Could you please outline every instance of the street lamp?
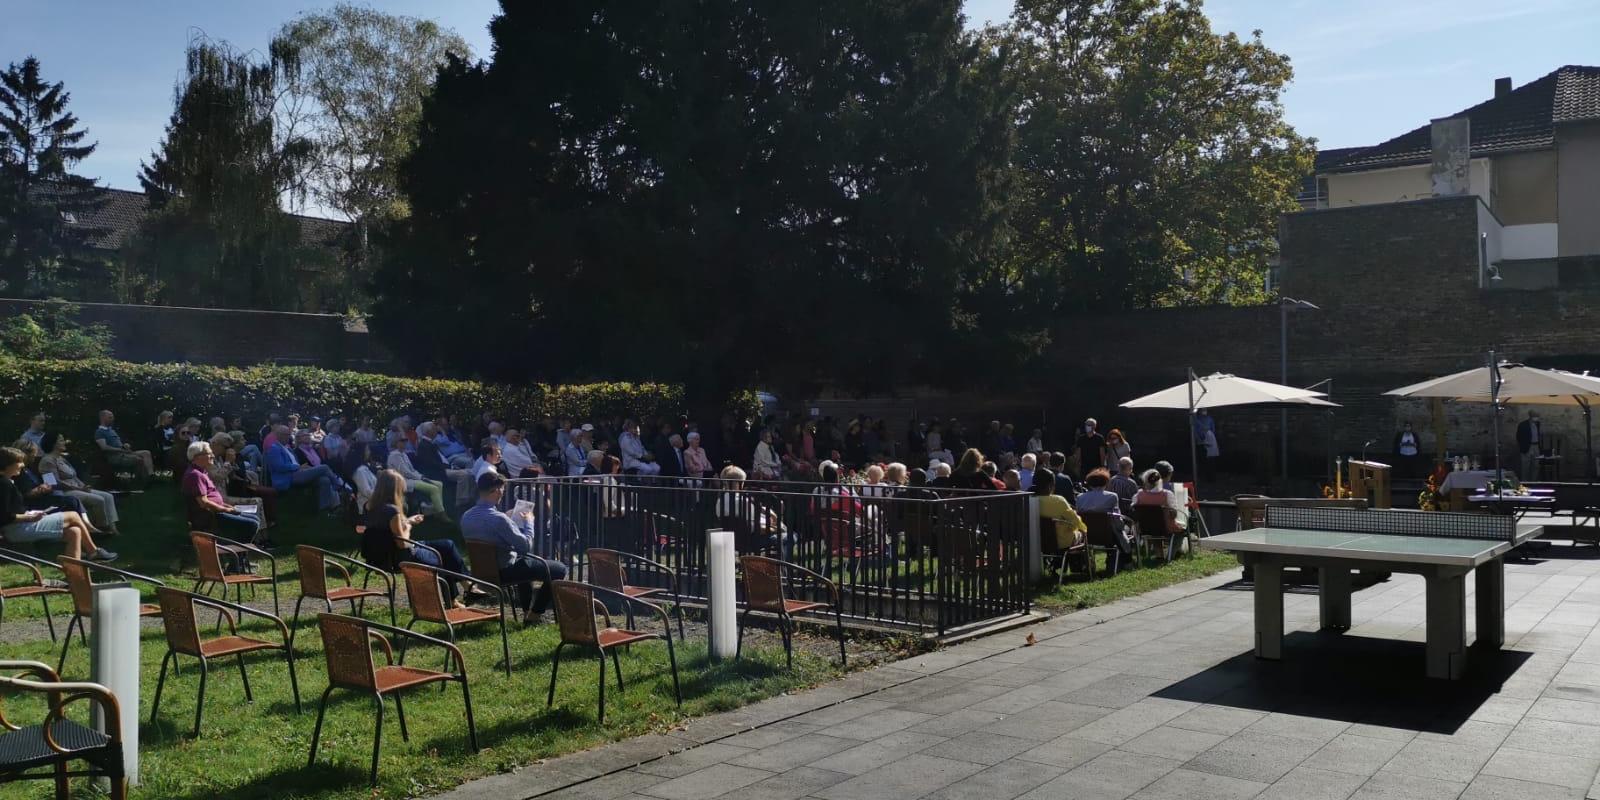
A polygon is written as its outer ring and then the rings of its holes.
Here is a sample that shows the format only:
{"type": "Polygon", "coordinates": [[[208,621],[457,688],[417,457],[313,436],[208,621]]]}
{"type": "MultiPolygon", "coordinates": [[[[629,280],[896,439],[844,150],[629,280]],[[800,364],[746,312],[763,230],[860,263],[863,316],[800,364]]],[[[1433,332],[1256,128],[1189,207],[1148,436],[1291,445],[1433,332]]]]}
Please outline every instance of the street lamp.
{"type": "MultiPolygon", "coordinates": [[[[1279,298],[1280,318],[1280,382],[1284,385],[1288,385],[1287,319],[1290,311],[1309,310],[1320,310],[1319,306],[1309,302],[1284,296],[1279,298]]],[[[1288,429],[1287,408],[1280,409],[1280,431],[1281,435],[1280,474],[1286,490],[1288,480],[1288,429]]]]}

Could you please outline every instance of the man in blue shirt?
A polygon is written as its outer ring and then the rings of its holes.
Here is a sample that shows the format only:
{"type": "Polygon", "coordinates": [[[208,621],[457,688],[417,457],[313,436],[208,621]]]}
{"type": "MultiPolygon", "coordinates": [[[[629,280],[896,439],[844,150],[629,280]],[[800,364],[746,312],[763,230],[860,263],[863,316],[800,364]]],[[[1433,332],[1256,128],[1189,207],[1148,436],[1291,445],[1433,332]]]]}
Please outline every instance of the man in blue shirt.
{"type": "Polygon", "coordinates": [[[95,443],[104,453],[108,463],[114,468],[132,470],[141,483],[148,481],[153,469],[153,461],[151,453],[147,450],[133,450],[131,446],[124,442],[114,427],[114,413],[108,410],[101,410],[99,414],[99,425],[94,434],[95,443]]]}
{"type": "Polygon", "coordinates": [[[460,526],[466,540],[494,543],[499,559],[499,574],[502,582],[514,585],[518,607],[524,612],[526,624],[536,624],[551,601],[550,581],[565,579],[568,572],[566,566],[558,561],[544,559],[534,554],[535,524],[530,514],[523,513],[515,520],[497,508],[504,495],[506,479],[496,472],[486,472],[477,479],[478,503],[461,516],[460,526]],[[531,585],[534,580],[543,582],[535,596],[531,585]]]}
{"type": "Polygon", "coordinates": [[[288,491],[291,487],[314,483],[317,489],[319,509],[326,511],[340,508],[340,499],[336,487],[342,485],[329,465],[325,464],[314,466],[300,462],[286,443],[290,441],[290,431],[286,426],[280,425],[274,429],[275,440],[264,455],[274,488],[279,493],[288,491]]]}

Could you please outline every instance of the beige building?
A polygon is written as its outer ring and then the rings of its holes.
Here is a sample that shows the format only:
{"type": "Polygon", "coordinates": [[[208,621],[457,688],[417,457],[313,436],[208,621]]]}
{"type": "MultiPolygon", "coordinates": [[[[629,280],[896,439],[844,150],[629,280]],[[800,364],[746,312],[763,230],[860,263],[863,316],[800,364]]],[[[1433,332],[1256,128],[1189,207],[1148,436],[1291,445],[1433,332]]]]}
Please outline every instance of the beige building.
{"type": "Polygon", "coordinates": [[[1315,182],[1302,190],[1301,205],[1309,210],[1396,203],[1441,196],[1474,195],[1481,201],[1480,239],[1485,288],[1537,289],[1554,287],[1562,260],[1600,257],[1600,67],[1567,66],[1515,89],[1509,77],[1496,80],[1491,99],[1375,146],[1319,153],[1315,182]]]}

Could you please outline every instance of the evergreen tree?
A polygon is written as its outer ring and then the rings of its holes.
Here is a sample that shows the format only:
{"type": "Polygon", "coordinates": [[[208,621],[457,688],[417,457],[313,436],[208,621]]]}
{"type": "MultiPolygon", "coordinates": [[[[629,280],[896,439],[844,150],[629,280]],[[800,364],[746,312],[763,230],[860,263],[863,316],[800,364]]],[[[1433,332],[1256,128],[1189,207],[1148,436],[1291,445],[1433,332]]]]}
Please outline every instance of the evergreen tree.
{"type": "Polygon", "coordinates": [[[1003,222],[1002,190],[1012,134],[999,54],[964,33],[959,0],[824,0],[810,4],[768,0],[614,0],[588,3],[506,3],[491,25],[495,55],[490,65],[451,60],[423,109],[418,147],[401,171],[412,215],[400,225],[379,277],[373,327],[416,366],[510,377],[647,377],[683,381],[708,404],[755,382],[795,389],[827,381],[871,390],[967,372],[1005,359],[963,359],[951,347],[965,331],[1001,338],[1015,318],[978,301],[994,282],[990,255],[1003,222]],[[431,327],[428,337],[416,336],[416,318],[471,319],[470,325],[431,327]]]}
{"type": "Polygon", "coordinates": [[[87,133],[67,107],[71,98],[61,82],[49,83],[42,79],[39,60],[31,56],[0,71],[0,292],[16,296],[37,296],[65,291],[82,276],[82,244],[92,229],[77,221],[99,203],[100,192],[93,180],[73,173],[73,168],[95,150],[95,143],[85,143],[87,133]]]}
{"type": "Polygon", "coordinates": [[[141,168],[140,181],[149,199],[150,212],[125,252],[125,281],[137,300],[167,304],[288,310],[299,310],[296,266],[318,257],[315,249],[301,246],[299,222],[280,208],[280,197],[296,191],[313,146],[305,139],[281,135],[276,118],[279,80],[295,63],[275,48],[263,60],[233,51],[228,45],[199,38],[188,47],[185,76],[179,81],[175,106],[160,148],[141,168]]]}

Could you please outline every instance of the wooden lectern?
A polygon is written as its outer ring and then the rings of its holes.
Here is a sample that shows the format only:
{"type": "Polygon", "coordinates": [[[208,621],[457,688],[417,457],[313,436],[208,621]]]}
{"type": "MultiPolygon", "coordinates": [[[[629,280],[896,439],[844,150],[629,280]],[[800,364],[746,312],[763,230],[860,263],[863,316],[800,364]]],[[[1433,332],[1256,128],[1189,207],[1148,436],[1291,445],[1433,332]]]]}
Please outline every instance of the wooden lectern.
{"type": "Polygon", "coordinates": [[[1367,499],[1369,507],[1375,509],[1387,509],[1392,507],[1390,480],[1391,466],[1380,462],[1351,459],[1348,462],[1349,476],[1348,487],[1353,497],[1367,499]]]}

